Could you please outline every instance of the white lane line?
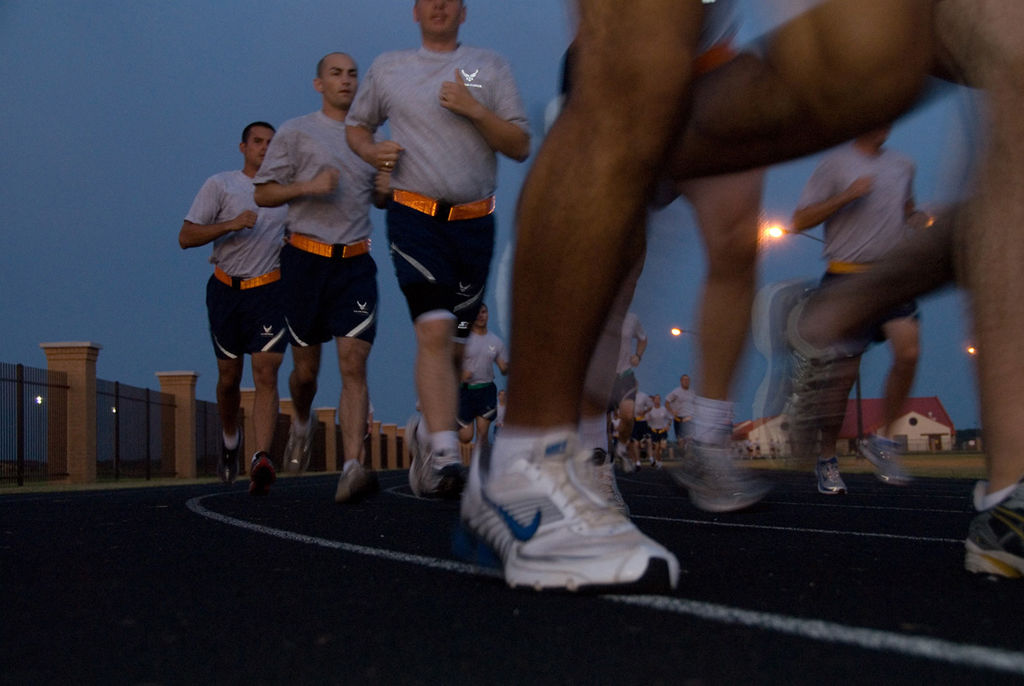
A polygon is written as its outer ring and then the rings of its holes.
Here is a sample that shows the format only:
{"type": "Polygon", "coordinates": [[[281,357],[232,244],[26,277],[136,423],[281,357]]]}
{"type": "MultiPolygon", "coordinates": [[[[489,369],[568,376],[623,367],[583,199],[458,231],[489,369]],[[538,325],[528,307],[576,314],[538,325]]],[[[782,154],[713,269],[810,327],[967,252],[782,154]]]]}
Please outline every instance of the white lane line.
{"type": "Polygon", "coordinates": [[[764,525],[730,522],[712,521],[631,514],[630,518],[636,520],[646,520],[714,526],[799,533],[825,534],[832,536],[846,536],[891,539],[919,542],[959,544],[963,544],[963,539],[903,535],[872,532],[864,532],[769,525],[764,525]]]}
{"type": "MultiPolygon", "coordinates": [[[[909,635],[756,611],[667,596],[636,596],[606,595],[600,599],[726,624],[796,636],[821,642],[843,644],[874,651],[885,651],[968,667],[980,668],[1024,675],[1024,653],[968,644],[962,644],[928,637],[909,635]]],[[[448,560],[335,541],[260,525],[210,511],[201,504],[201,500],[223,494],[210,494],[189,499],[185,506],[198,515],[229,525],[291,541],[466,575],[500,578],[500,573],[494,570],[448,560]]]]}
{"type": "Polygon", "coordinates": [[[1024,675],[1024,653],[976,645],[957,643],[929,637],[899,634],[880,630],[849,626],[820,620],[811,620],[664,596],[619,596],[604,596],[614,602],[699,618],[714,622],[765,630],[823,642],[841,644],[877,651],[884,651],[963,666],[988,669],[1024,675]]]}
{"type": "MultiPolygon", "coordinates": [[[[887,511],[962,515],[971,514],[971,510],[967,507],[959,509],[874,505],[848,504],[841,504],[834,502],[821,502],[789,501],[773,499],[764,499],[758,503],[759,506],[764,505],[847,510],[876,510],[887,511]]],[[[669,496],[631,493],[624,497],[628,500],[670,500],[689,501],[687,496],[669,496]]],[[[963,502],[967,502],[966,498],[960,498],[963,502]]]]}
{"type": "Polygon", "coordinates": [[[447,560],[336,541],[269,527],[213,512],[202,505],[201,500],[221,494],[211,494],[192,498],[185,503],[188,509],[199,515],[222,523],[290,541],[399,562],[407,563],[444,571],[473,575],[500,576],[497,570],[488,569],[473,565],[447,560]]]}

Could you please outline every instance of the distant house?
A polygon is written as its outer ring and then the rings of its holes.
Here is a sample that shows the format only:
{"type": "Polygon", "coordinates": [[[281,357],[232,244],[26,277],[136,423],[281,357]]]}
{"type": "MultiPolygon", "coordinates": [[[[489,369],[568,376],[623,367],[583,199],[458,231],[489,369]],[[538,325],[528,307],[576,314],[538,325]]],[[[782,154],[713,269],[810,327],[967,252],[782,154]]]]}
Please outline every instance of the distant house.
{"type": "MultiPolygon", "coordinates": [[[[921,398],[909,398],[904,405],[903,412],[894,424],[891,432],[894,439],[904,444],[908,450],[919,451],[933,451],[952,450],[955,444],[956,431],[953,422],[937,397],[925,397],[921,398]]],[[[868,435],[878,430],[883,422],[883,399],[862,399],[861,404],[861,420],[864,435],[868,435]]],[[[851,399],[848,403],[846,415],[839,436],[839,440],[848,440],[852,446],[858,435],[856,401],[851,399]]]]}
{"type": "MultiPolygon", "coordinates": [[[[938,397],[908,398],[899,419],[895,422],[892,433],[894,439],[902,443],[909,451],[941,451],[954,449],[957,430],[938,397]]],[[[760,445],[762,454],[767,457],[774,447],[780,454],[790,454],[787,417],[783,415],[744,422],[734,428],[733,441],[760,445]]],[[[856,399],[848,399],[846,415],[837,440],[837,452],[844,454],[855,452],[855,444],[858,434],[858,408],[856,399]]],[[[883,399],[862,399],[860,405],[859,422],[865,436],[877,431],[882,423],[883,399]]]]}

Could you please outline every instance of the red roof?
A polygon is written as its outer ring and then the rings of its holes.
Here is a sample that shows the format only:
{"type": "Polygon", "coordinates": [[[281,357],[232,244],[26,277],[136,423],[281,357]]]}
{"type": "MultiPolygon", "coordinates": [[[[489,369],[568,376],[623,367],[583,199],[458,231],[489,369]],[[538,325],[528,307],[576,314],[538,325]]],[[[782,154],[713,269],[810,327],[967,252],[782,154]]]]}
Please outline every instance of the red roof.
{"type": "MultiPolygon", "coordinates": [[[[920,398],[908,398],[903,407],[901,415],[905,415],[912,412],[916,413],[948,427],[951,433],[955,433],[955,426],[940,401],[937,397],[922,397],[920,398]]],[[[863,431],[865,435],[874,432],[883,424],[883,399],[861,399],[861,412],[863,431]]],[[[839,438],[855,438],[857,434],[857,399],[848,399],[846,414],[840,431],[839,438]]]]}

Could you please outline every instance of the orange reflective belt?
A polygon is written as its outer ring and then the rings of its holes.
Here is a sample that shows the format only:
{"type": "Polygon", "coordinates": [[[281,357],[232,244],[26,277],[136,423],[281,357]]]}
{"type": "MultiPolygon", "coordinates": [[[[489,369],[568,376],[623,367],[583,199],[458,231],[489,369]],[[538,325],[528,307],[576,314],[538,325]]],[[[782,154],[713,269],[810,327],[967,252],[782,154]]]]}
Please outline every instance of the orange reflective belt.
{"type": "Polygon", "coordinates": [[[489,215],[495,211],[495,200],[494,196],[473,202],[455,205],[450,205],[442,201],[410,191],[399,189],[395,189],[392,194],[393,200],[397,203],[433,217],[446,221],[455,221],[479,218],[489,215]]]}
{"type": "Polygon", "coordinates": [[[365,254],[370,251],[371,239],[365,239],[356,243],[344,245],[340,244],[327,244],[294,232],[287,239],[289,244],[296,248],[312,254],[330,258],[334,257],[349,258],[365,254]]]}
{"type": "Polygon", "coordinates": [[[737,54],[730,42],[726,41],[712,46],[706,51],[697,56],[693,64],[694,76],[699,76],[707,73],[723,65],[733,59],[737,54]]]}
{"type": "Polygon", "coordinates": [[[828,265],[827,272],[835,274],[848,274],[864,272],[871,268],[871,263],[862,263],[838,261],[830,261],[828,265]]]}
{"type": "Polygon", "coordinates": [[[217,265],[214,272],[215,278],[226,285],[236,289],[245,290],[257,287],[278,281],[281,277],[279,268],[272,271],[256,277],[245,279],[230,276],[217,265]]]}

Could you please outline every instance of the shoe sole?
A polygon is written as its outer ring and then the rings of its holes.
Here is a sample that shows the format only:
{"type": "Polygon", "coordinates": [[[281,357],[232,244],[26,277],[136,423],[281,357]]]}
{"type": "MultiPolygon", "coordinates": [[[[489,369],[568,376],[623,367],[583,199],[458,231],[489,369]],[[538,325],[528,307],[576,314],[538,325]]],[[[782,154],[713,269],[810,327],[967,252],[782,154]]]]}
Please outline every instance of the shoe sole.
{"type": "MultiPolygon", "coordinates": [[[[669,562],[662,557],[651,556],[648,561],[646,568],[640,577],[633,581],[617,583],[593,583],[563,570],[545,573],[532,570],[520,573],[504,571],[505,579],[510,588],[540,592],[598,594],[608,593],[625,594],[661,594],[671,592],[677,586],[677,579],[673,579],[669,562]],[[510,577],[522,576],[519,580],[510,577]]],[[[452,537],[452,550],[456,557],[470,563],[489,569],[503,570],[503,565],[497,553],[482,539],[476,535],[465,521],[461,520],[452,537]]]]}
{"type": "Polygon", "coordinates": [[[660,557],[650,557],[644,571],[636,580],[624,582],[593,583],[586,579],[563,570],[549,573],[538,573],[534,570],[520,573],[506,569],[505,578],[510,588],[550,593],[555,592],[591,594],[664,594],[673,591],[676,586],[672,577],[668,561],[660,557]],[[521,576],[521,580],[515,580],[515,576],[521,576]]]}
{"type": "Polygon", "coordinates": [[[1024,560],[1004,551],[985,550],[968,538],[965,543],[965,569],[970,572],[978,574],[985,574],[1008,578],[1024,578],[1024,560]]]}
{"type": "Polygon", "coordinates": [[[875,467],[875,477],[881,482],[889,485],[902,486],[908,485],[913,479],[909,476],[896,476],[889,474],[885,474],[881,471],[881,468],[873,453],[866,446],[858,446],[858,453],[875,467]]]}
{"type": "Polygon", "coordinates": [[[249,490],[250,494],[256,496],[263,496],[268,495],[270,486],[276,481],[276,474],[273,470],[266,467],[257,467],[252,472],[249,490]]]}
{"type": "Polygon", "coordinates": [[[438,498],[449,500],[454,500],[460,497],[466,485],[466,477],[464,468],[460,465],[449,465],[440,470],[441,477],[435,492],[438,498]]]}
{"type": "Polygon", "coordinates": [[[688,475],[680,464],[663,468],[678,486],[686,490],[691,503],[700,510],[708,512],[719,513],[737,511],[752,507],[762,500],[772,488],[771,484],[766,483],[750,493],[720,498],[710,498],[702,496],[698,493],[700,486],[697,481],[687,478],[688,475]]]}
{"type": "Polygon", "coordinates": [[[379,482],[375,472],[367,472],[367,477],[355,488],[347,488],[343,490],[340,476],[339,479],[339,484],[334,497],[336,503],[354,503],[358,502],[379,490],[379,482]]]}

